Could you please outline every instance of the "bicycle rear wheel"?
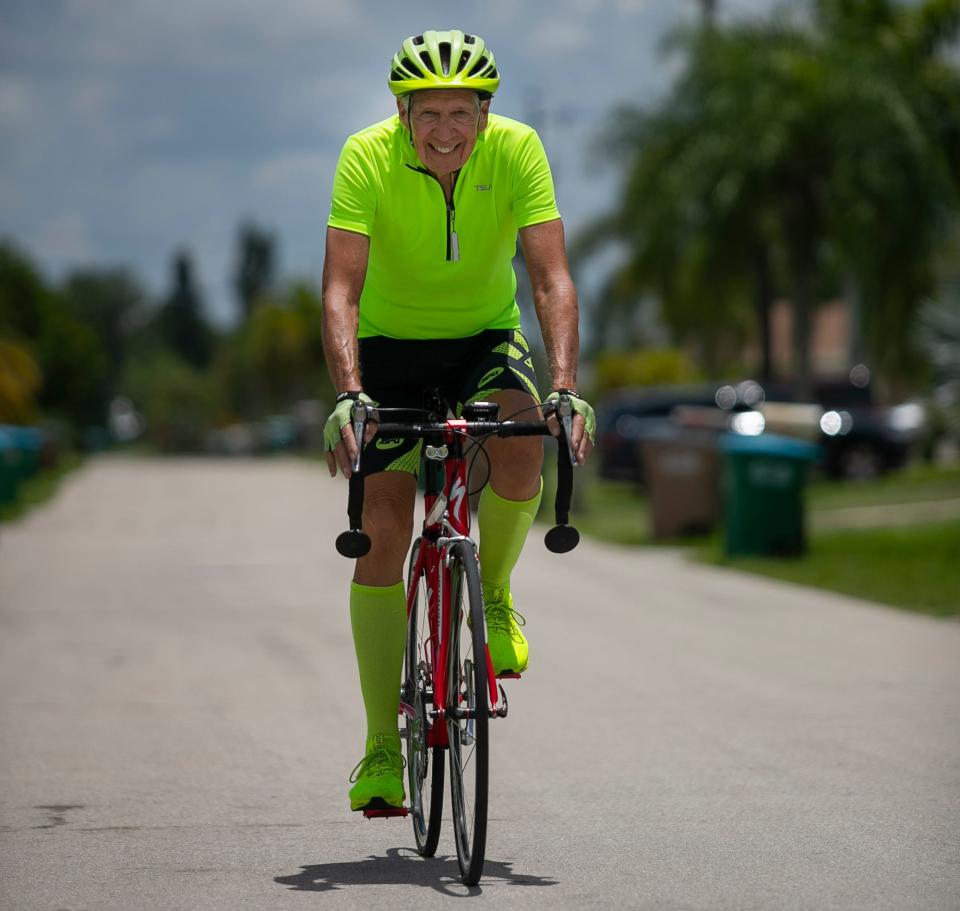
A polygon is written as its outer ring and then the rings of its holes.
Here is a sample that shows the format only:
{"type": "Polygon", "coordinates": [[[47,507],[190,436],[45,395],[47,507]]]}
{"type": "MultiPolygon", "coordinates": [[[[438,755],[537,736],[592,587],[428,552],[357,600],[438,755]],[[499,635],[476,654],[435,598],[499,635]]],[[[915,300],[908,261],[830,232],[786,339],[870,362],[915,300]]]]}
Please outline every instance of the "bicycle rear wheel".
{"type": "Polygon", "coordinates": [[[488,735],[489,715],[488,681],[483,606],[478,562],[473,542],[459,541],[451,550],[450,576],[451,592],[451,628],[448,643],[448,694],[445,707],[450,759],[452,812],[459,865],[463,882],[473,886],[480,880],[485,858],[489,769],[488,735]]]}
{"type": "MultiPolygon", "coordinates": [[[[401,700],[407,705],[405,737],[412,822],[418,853],[426,857],[434,856],[437,847],[442,819],[444,772],[443,749],[429,747],[429,736],[432,723],[429,713],[433,708],[433,673],[427,648],[430,631],[428,616],[429,604],[425,577],[421,574],[417,581],[417,591],[408,618],[401,700]]],[[[407,580],[412,579],[422,541],[418,539],[412,547],[407,580]]]]}

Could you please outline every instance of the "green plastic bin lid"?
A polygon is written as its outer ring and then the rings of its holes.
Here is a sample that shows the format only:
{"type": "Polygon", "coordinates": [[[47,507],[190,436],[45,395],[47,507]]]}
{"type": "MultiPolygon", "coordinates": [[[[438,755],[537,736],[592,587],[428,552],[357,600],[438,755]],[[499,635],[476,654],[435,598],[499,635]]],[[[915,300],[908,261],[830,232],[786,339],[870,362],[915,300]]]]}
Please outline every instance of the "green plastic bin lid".
{"type": "Polygon", "coordinates": [[[24,451],[39,452],[43,446],[43,432],[40,428],[11,425],[0,425],[0,433],[6,433],[12,440],[15,447],[24,451]]]}
{"type": "Polygon", "coordinates": [[[731,433],[725,435],[721,443],[722,448],[725,452],[735,455],[747,455],[770,456],[809,461],[815,461],[819,456],[821,451],[819,445],[778,434],[768,433],[752,436],[731,433]]]}

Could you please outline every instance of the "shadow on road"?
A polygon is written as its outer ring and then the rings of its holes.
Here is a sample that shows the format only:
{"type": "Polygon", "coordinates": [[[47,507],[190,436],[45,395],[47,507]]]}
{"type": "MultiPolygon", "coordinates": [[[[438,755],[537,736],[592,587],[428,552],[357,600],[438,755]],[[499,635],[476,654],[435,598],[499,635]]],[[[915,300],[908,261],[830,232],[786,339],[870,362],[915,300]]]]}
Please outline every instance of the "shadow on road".
{"type": "MultiPolygon", "coordinates": [[[[383,885],[411,885],[427,887],[446,895],[464,897],[481,893],[482,887],[467,888],[460,883],[458,864],[455,857],[440,856],[428,859],[422,858],[411,849],[393,848],[387,851],[385,856],[371,856],[357,861],[303,866],[300,873],[274,878],[276,883],[288,886],[295,891],[332,891],[348,886],[383,885]]],[[[518,886],[550,886],[558,884],[558,880],[513,872],[511,863],[486,860],[482,883],[499,880],[518,886]]]]}

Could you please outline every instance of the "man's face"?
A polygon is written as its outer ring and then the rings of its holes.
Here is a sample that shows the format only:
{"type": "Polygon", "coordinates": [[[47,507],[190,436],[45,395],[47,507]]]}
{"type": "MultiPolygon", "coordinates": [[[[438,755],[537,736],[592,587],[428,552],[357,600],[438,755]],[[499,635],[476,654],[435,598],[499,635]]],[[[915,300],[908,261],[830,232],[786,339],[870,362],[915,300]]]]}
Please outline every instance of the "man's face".
{"type": "Polygon", "coordinates": [[[467,90],[446,90],[425,90],[414,93],[408,120],[406,98],[397,98],[399,118],[411,131],[416,152],[426,168],[440,178],[462,167],[470,156],[479,134],[486,126],[490,101],[479,102],[477,93],[467,90]]]}

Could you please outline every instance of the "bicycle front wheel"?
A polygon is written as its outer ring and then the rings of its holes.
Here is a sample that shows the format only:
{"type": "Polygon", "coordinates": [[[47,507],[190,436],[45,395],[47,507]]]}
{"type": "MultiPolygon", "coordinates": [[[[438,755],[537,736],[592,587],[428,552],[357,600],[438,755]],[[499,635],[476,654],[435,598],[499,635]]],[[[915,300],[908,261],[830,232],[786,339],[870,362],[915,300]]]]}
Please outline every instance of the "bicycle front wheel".
{"type": "Polygon", "coordinates": [[[478,562],[474,545],[469,541],[459,541],[451,550],[450,576],[451,594],[451,626],[448,643],[447,685],[449,689],[445,708],[450,758],[452,813],[459,866],[463,883],[473,886],[479,881],[485,860],[489,767],[488,735],[489,717],[488,679],[483,604],[478,562]]]}
{"type": "MultiPolygon", "coordinates": [[[[416,581],[417,587],[408,616],[407,634],[401,700],[405,705],[407,767],[411,806],[411,815],[418,854],[431,858],[436,852],[442,821],[444,773],[443,749],[429,747],[430,732],[433,722],[429,714],[433,708],[433,670],[428,645],[430,635],[428,591],[425,577],[421,574],[416,581]]],[[[407,581],[412,581],[422,540],[418,539],[412,548],[407,581]]]]}

